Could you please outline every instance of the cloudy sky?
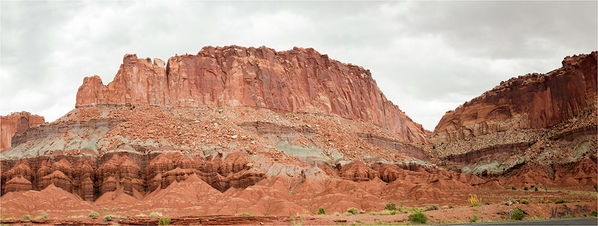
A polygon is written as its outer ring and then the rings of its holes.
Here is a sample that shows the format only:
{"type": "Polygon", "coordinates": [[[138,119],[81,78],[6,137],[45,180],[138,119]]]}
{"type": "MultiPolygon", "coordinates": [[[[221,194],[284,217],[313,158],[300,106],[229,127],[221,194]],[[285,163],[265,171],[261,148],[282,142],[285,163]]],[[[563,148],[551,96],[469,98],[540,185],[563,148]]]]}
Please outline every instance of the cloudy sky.
{"type": "Polygon", "coordinates": [[[340,61],[360,65],[369,69],[383,92],[415,121],[432,131],[445,112],[454,108],[511,77],[533,72],[546,72],[559,67],[564,56],[597,50],[597,1],[558,2],[554,1],[509,2],[433,1],[418,2],[396,1],[363,2],[355,1],[311,2],[256,2],[156,1],[22,1],[1,0],[0,97],[0,115],[24,110],[45,116],[47,121],[53,121],[74,108],[76,92],[84,76],[98,74],[107,84],[114,77],[125,53],[135,53],[139,56],[165,59],[176,54],[195,54],[204,46],[242,45],[258,47],[264,45],[280,51],[297,47],[312,47],[318,51],[340,61]]]}

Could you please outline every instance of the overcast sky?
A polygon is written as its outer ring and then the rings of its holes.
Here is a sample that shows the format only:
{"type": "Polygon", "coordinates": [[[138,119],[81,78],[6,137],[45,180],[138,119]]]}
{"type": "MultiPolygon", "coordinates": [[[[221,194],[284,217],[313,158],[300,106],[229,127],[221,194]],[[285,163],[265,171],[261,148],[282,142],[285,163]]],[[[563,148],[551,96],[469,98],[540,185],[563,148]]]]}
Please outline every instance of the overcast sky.
{"type": "Polygon", "coordinates": [[[423,127],[432,131],[444,113],[492,88],[508,78],[532,72],[546,72],[560,67],[562,58],[568,55],[587,53],[597,49],[597,1],[573,2],[472,2],[468,1],[432,2],[381,1],[377,2],[338,1],[332,2],[230,2],[224,3],[197,1],[1,1],[0,97],[0,115],[24,110],[45,116],[47,121],[53,121],[74,108],[76,92],[84,77],[98,74],[106,84],[113,79],[125,53],[136,53],[138,57],[157,57],[165,60],[176,54],[195,54],[204,46],[242,45],[258,47],[263,45],[282,51],[297,47],[310,47],[339,61],[359,65],[370,70],[384,94],[423,127]]]}

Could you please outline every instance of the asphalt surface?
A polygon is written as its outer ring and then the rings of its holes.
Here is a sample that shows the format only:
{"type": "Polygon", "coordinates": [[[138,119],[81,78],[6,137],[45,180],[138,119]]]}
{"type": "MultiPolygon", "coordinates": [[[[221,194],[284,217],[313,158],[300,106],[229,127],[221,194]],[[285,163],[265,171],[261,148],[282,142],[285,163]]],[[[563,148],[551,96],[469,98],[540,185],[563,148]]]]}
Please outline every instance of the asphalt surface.
{"type": "Polygon", "coordinates": [[[457,225],[590,225],[594,226],[598,225],[598,218],[568,218],[566,219],[543,220],[535,221],[527,221],[505,222],[489,223],[469,224],[454,224],[457,225]]]}

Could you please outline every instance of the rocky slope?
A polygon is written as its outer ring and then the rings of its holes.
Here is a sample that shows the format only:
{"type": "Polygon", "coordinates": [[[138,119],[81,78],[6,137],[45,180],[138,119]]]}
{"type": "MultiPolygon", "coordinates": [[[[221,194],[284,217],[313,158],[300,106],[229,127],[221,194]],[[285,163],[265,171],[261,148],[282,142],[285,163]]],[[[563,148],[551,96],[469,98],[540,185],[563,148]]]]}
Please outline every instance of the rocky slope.
{"type": "Polygon", "coordinates": [[[235,46],[227,47],[205,47],[196,55],[187,55],[171,57],[165,67],[163,60],[138,59],[135,55],[126,55],[116,77],[108,85],[104,85],[98,76],[87,77],[78,91],[76,105],[78,107],[107,104],[112,105],[141,105],[187,107],[210,106],[244,106],[266,108],[279,111],[336,114],[346,118],[363,120],[386,128],[398,134],[403,141],[413,143],[425,143],[425,132],[421,125],[415,123],[395,105],[387,99],[378,88],[369,71],[361,67],[332,60],[312,49],[295,48],[291,50],[280,52],[267,48],[247,48],[235,46]]]}
{"type": "Polygon", "coordinates": [[[556,183],[567,183],[571,185],[590,186],[596,183],[596,150],[598,146],[596,138],[598,117],[597,108],[597,52],[564,58],[562,67],[545,74],[530,74],[511,79],[478,97],[445,114],[430,137],[432,148],[446,165],[456,170],[481,174],[508,175],[515,174],[509,182],[515,184],[534,184],[534,177],[543,183],[554,183],[558,178],[557,174],[565,174],[579,164],[587,166],[589,171],[578,175],[568,175],[576,178],[567,182],[561,181],[556,183]],[[539,168],[544,168],[546,172],[545,177],[523,176],[523,172],[536,173],[539,168]],[[522,167],[528,165],[532,167],[522,167]]]}
{"type": "MultiPolygon", "coordinates": [[[[313,213],[323,206],[329,213],[355,208],[371,211],[382,209],[387,202],[418,206],[437,204],[466,205],[468,194],[484,194],[485,201],[500,202],[506,197],[530,197],[521,191],[505,190],[505,186],[545,187],[546,193],[534,193],[542,198],[565,195],[561,193],[548,195],[548,187],[589,190],[596,184],[596,133],[597,127],[596,66],[597,52],[566,58],[561,68],[544,75],[528,75],[512,79],[445,115],[433,133],[425,131],[385,98],[366,69],[333,61],[311,49],[296,49],[280,52],[265,48],[206,47],[196,55],[174,56],[166,64],[160,60],[139,59],[134,55],[126,55],[114,80],[105,86],[98,76],[86,77],[77,94],[76,108],[56,121],[39,125],[43,120],[24,113],[9,117],[9,130],[5,130],[2,117],[2,137],[9,137],[10,148],[0,154],[0,182],[2,214],[13,216],[47,213],[62,217],[85,215],[98,210],[130,216],[156,211],[175,216],[253,213],[258,214],[291,215],[313,213]]],[[[587,199],[582,192],[567,195],[576,199],[587,199]]]]}
{"type": "Polygon", "coordinates": [[[11,144],[13,136],[23,135],[29,128],[35,127],[45,122],[43,116],[33,115],[28,112],[19,112],[17,113],[13,113],[9,115],[5,116],[0,116],[0,153],[11,148],[11,144]]]}

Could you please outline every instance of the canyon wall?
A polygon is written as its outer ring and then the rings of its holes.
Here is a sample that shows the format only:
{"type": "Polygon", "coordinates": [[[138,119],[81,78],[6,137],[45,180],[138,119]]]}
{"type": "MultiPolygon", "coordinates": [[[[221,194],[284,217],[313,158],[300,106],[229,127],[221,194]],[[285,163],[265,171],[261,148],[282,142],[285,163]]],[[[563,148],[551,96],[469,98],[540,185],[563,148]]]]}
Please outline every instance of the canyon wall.
{"type": "Polygon", "coordinates": [[[248,106],[288,112],[298,112],[334,114],[351,119],[357,119],[373,123],[396,133],[407,143],[422,143],[426,141],[425,132],[421,125],[414,122],[395,105],[386,98],[378,88],[369,71],[361,67],[332,60],[312,49],[295,48],[281,53],[265,47],[255,48],[246,48],[235,46],[226,47],[205,47],[196,55],[171,56],[165,68],[164,62],[159,59],[139,59],[134,55],[126,55],[120,68],[113,81],[105,86],[98,76],[86,77],[77,94],[76,107],[102,105],[144,105],[186,107],[211,106],[248,106]]]}
{"type": "Polygon", "coordinates": [[[10,149],[13,136],[20,135],[24,133],[29,128],[37,126],[45,122],[44,117],[36,115],[33,115],[28,112],[19,112],[17,113],[13,113],[9,115],[5,116],[0,116],[0,152],[10,149]]]}
{"type": "Polygon", "coordinates": [[[467,102],[452,111],[447,112],[442,118],[436,127],[431,137],[434,143],[449,142],[457,140],[461,140],[492,133],[516,129],[536,129],[550,127],[588,111],[596,103],[597,87],[597,51],[590,54],[583,54],[565,58],[562,62],[562,67],[545,74],[530,74],[513,78],[486,92],[482,95],[467,102]]]}

